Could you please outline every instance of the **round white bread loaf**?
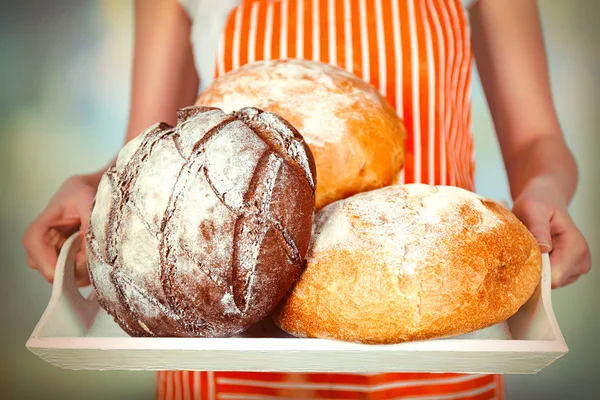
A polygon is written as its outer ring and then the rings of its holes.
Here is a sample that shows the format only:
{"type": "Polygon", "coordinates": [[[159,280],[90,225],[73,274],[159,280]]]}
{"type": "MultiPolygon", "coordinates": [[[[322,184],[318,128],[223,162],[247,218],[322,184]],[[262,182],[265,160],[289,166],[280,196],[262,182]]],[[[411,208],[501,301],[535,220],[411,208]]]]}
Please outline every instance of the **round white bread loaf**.
{"type": "Polygon", "coordinates": [[[316,197],[316,210],[334,201],[362,192],[386,186],[396,182],[405,160],[404,141],[406,137],[405,126],[393,108],[375,87],[341,68],[324,63],[306,60],[287,59],[283,60],[265,61],[248,64],[219,77],[198,97],[196,105],[218,107],[227,112],[245,107],[254,107],[277,114],[289,121],[304,137],[315,158],[318,179],[316,197]]]}
{"type": "Polygon", "coordinates": [[[311,244],[307,254],[306,269],[288,295],[272,314],[277,325],[290,334],[302,337],[327,338],[364,343],[381,344],[454,336],[471,332],[502,322],[515,313],[531,296],[541,277],[541,254],[534,237],[513,214],[495,202],[460,188],[419,184],[392,186],[356,195],[327,206],[316,214],[311,244]]]}
{"type": "Polygon", "coordinates": [[[222,337],[237,334],[268,315],[301,273],[303,262],[310,240],[314,209],[316,179],[314,161],[308,147],[296,130],[277,115],[248,107],[229,115],[218,109],[200,107],[180,109],[177,125],[155,124],[121,149],[115,166],[104,175],[97,192],[86,240],[89,271],[100,304],[128,334],[135,336],[222,337]]]}

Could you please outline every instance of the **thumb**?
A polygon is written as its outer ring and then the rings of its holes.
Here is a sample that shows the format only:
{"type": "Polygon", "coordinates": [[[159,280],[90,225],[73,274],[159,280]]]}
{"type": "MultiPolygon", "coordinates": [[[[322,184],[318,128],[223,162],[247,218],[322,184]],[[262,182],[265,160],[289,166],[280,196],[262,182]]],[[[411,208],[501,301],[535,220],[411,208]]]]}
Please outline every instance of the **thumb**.
{"type": "Polygon", "coordinates": [[[552,213],[548,208],[543,205],[530,203],[522,207],[518,205],[512,210],[515,214],[523,223],[528,229],[536,240],[542,253],[549,253],[552,249],[552,245],[550,221],[551,219],[552,213]]]}
{"type": "Polygon", "coordinates": [[[89,224],[92,210],[94,205],[95,197],[96,192],[90,188],[87,190],[82,192],[75,205],[76,211],[78,213],[80,221],[80,231],[83,237],[85,237],[89,224]]]}
{"type": "Polygon", "coordinates": [[[82,192],[79,197],[75,207],[80,219],[81,247],[76,256],[75,263],[75,273],[76,281],[78,286],[86,286],[90,283],[87,269],[86,254],[86,235],[89,225],[92,210],[94,205],[94,201],[96,192],[90,188],[90,189],[82,192]]]}

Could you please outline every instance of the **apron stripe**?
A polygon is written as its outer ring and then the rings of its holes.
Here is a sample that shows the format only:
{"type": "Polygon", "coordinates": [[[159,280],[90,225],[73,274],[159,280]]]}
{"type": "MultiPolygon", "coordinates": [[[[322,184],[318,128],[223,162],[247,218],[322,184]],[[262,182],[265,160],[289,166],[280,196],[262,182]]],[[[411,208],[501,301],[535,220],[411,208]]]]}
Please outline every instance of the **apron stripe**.
{"type": "Polygon", "coordinates": [[[375,86],[377,86],[377,83],[371,80],[370,69],[370,62],[371,60],[369,50],[368,31],[366,19],[367,19],[366,10],[365,0],[358,0],[358,22],[360,39],[361,57],[361,68],[362,74],[359,76],[365,81],[370,82],[375,86]]]}
{"type": "MultiPolygon", "coordinates": [[[[282,3],[286,5],[286,9],[287,21],[288,29],[286,30],[288,37],[286,41],[288,46],[287,47],[287,58],[296,58],[297,54],[298,26],[296,18],[297,12],[297,0],[286,0],[282,3]]],[[[286,21],[284,19],[284,27],[286,21]]]]}
{"type": "Polygon", "coordinates": [[[271,48],[271,59],[277,59],[281,58],[280,44],[281,36],[281,2],[271,2],[272,16],[272,35],[271,48]]]}
{"type": "Polygon", "coordinates": [[[455,137],[457,141],[457,171],[460,175],[461,183],[462,187],[468,187],[468,180],[465,174],[465,170],[462,163],[464,144],[464,135],[461,134],[464,128],[464,123],[462,117],[462,104],[461,104],[463,92],[464,69],[464,63],[465,47],[462,41],[462,28],[455,2],[451,0],[450,6],[458,38],[457,48],[460,49],[459,54],[458,63],[456,71],[457,75],[457,85],[455,89],[455,103],[456,107],[454,115],[455,115],[457,122],[457,128],[455,132],[455,137]]]}
{"type": "Polygon", "coordinates": [[[257,39],[258,17],[259,3],[253,3],[251,7],[250,18],[250,26],[248,34],[248,56],[247,58],[249,63],[255,62],[256,58],[256,47],[257,39]]]}
{"type": "Polygon", "coordinates": [[[451,157],[449,154],[450,110],[451,110],[449,93],[447,88],[449,84],[450,58],[453,50],[451,47],[451,39],[449,36],[447,25],[447,15],[440,1],[432,0],[440,30],[441,44],[443,51],[443,55],[442,59],[443,65],[440,75],[440,79],[442,83],[440,87],[440,99],[443,103],[443,109],[441,115],[442,122],[441,126],[442,128],[440,133],[441,139],[441,173],[443,177],[442,181],[444,185],[451,185],[452,179],[450,178],[451,166],[450,167],[451,157]]]}
{"type": "Polygon", "coordinates": [[[426,0],[427,13],[428,19],[428,26],[430,31],[432,51],[434,78],[435,84],[433,88],[431,103],[433,107],[434,121],[432,129],[435,137],[436,133],[438,134],[436,142],[433,146],[433,162],[435,170],[433,176],[430,180],[437,184],[444,185],[446,180],[445,173],[445,160],[444,153],[445,149],[444,136],[442,128],[443,124],[444,108],[445,101],[443,96],[444,76],[442,72],[444,69],[444,46],[439,18],[433,0],[426,0]]]}
{"type": "Polygon", "coordinates": [[[166,389],[166,380],[167,372],[165,371],[159,371],[156,376],[156,395],[157,399],[161,400],[166,398],[165,387],[166,389]]]}
{"type": "Polygon", "coordinates": [[[296,44],[296,57],[302,59],[304,58],[304,42],[305,44],[304,35],[305,28],[304,15],[305,17],[304,8],[304,4],[305,2],[301,0],[296,2],[296,12],[295,19],[297,27],[296,44]]]}
{"type": "Polygon", "coordinates": [[[427,131],[425,136],[428,142],[423,144],[423,148],[426,149],[426,159],[424,167],[424,176],[426,176],[427,182],[436,182],[436,167],[440,163],[436,158],[435,149],[440,146],[436,142],[435,138],[436,114],[436,90],[438,66],[439,60],[433,53],[438,51],[434,46],[431,21],[427,4],[427,0],[420,0],[420,6],[423,17],[426,48],[428,83],[427,100],[427,114],[425,117],[427,120],[427,131]]]}
{"type": "Polygon", "coordinates": [[[418,148],[414,151],[419,157],[420,163],[415,159],[416,168],[415,177],[415,181],[424,183],[431,182],[428,178],[429,176],[429,165],[431,158],[429,153],[430,139],[430,118],[429,111],[431,81],[433,77],[430,51],[431,53],[430,45],[427,41],[426,32],[427,27],[426,12],[423,0],[413,0],[415,20],[414,24],[416,35],[414,35],[419,53],[413,60],[416,69],[419,75],[412,78],[418,83],[414,86],[419,88],[415,91],[419,96],[418,102],[419,108],[416,117],[419,123],[418,129],[416,125],[414,130],[419,132],[420,138],[418,142],[418,148]],[[423,23],[416,23],[416,21],[423,21],[423,23]]]}
{"type": "MultiPolygon", "coordinates": [[[[364,39],[368,45],[367,52],[369,55],[369,60],[366,66],[370,69],[365,80],[372,83],[381,92],[381,86],[379,70],[380,58],[379,59],[380,53],[377,38],[377,27],[378,23],[376,19],[376,13],[375,6],[376,0],[366,2],[366,0],[361,0],[361,9],[364,5],[364,12],[363,17],[366,23],[366,38],[364,39]]],[[[363,38],[365,35],[363,31],[363,38]]]]}
{"type": "Polygon", "coordinates": [[[201,385],[201,399],[204,400],[209,398],[208,381],[208,375],[205,371],[200,373],[201,379],[200,378],[201,385]]]}
{"type": "Polygon", "coordinates": [[[344,7],[344,0],[335,0],[334,6],[335,10],[336,23],[334,28],[335,30],[336,54],[335,53],[336,64],[340,67],[346,69],[347,62],[346,57],[346,51],[345,28],[346,28],[345,19],[350,17],[347,8],[344,7]]]}
{"type": "Polygon", "coordinates": [[[196,400],[201,400],[200,395],[200,372],[194,370],[193,375],[193,399],[196,400]]]}
{"type": "Polygon", "coordinates": [[[467,28],[468,24],[464,13],[460,12],[461,6],[460,0],[454,0],[454,8],[458,24],[459,31],[461,36],[460,42],[462,47],[461,68],[461,78],[459,86],[459,97],[457,101],[458,110],[457,114],[461,121],[460,137],[461,139],[461,158],[459,166],[461,167],[463,177],[464,187],[471,190],[473,189],[473,185],[470,172],[469,138],[470,132],[468,131],[467,118],[468,109],[466,106],[469,86],[471,57],[469,56],[471,53],[469,37],[467,33],[467,28]]]}
{"type": "Polygon", "coordinates": [[[329,63],[329,42],[328,7],[327,0],[318,0],[319,5],[318,10],[318,21],[317,23],[320,29],[320,34],[318,38],[320,50],[320,61],[325,63],[329,63]]]}
{"type": "Polygon", "coordinates": [[[266,30],[267,20],[267,8],[265,0],[262,0],[253,4],[258,8],[258,13],[256,20],[256,25],[254,49],[254,61],[259,60],[265,59],[265,45],[264,47],[266,30]]]}
{"type": "Polygon", "coordinates": [[[172,375],[173,379],[174,391],[174,399],[180,399],[182,398],[181,375],[179,371],[175,371],[172,375]]]}
{"type": "Polygon", "coordinates": [[[382,38],[382,44],[383,52],[385,55],[385,63],[381,63],[385,65],[384,72],[384,80],[382,84],[386,91],[382,92],[386,97],[391,105],[395,107],[396,97],[396,79],[395,44],[398,40],[393,33],[392,18],[394,18],[392,14],[389,10],[391,9],[391,0],[381,0],[377,18],[381,20],[382,38]],[[386,9],[386,13],[382,11],[386,9]]]}
{"type": "Polygon", "coordinates": [[[312,20],[313,33],[312,40],[312,46],[313,50],[312,55],[312,59],[316,61],[321,61],[320,52],[320,48],[321,44],[320,37],[320,22],[319,24],[320,19],[319,15],[320,11],[320,3],[319,5],[320,0],[308,0],[312,2],[313,19],[312,20]]]}
{"type": "Polygon", "coordinates": [[[327,36],[328,43],[328,62],[333,65],[337,66],[337,44],[336,40],[337,36],[336,25],[337,11],[335,8],[335,0],[327,0],[328,24],[328,38],[327,36]]]}
{"type": "Polygon", "coordinates": [[[288,40],[289,36],[288,31],[291,28],[288,23],[288,10],[289,0],[283,0],[279,3],[280,5],[280,16],[281,20],[280,31],[280,38],[279,43],[280,49],[280,53],[278,58],[288,58],[288,48],[289,42],[288,40]]]}
{"type": "Polygon", "coordinates": [[[266,19],[265,34],[263,50],[264,50],[264,60],[271,60],[272,58],[271,50],[272,50],[273,27],[274,23],[273,18],[274,20],[274,6],[272,2],[268,2],[267,7],[266,19]]]}
{"type": "Polygon", "coordinates": [[[165,393],[165,399],[170,400],[174,399],[173,398],[172,381],[173,372],[169,371],[166,372],[165,393]]]}
{"type": "Polygon", "coordinates": [[[194,373],[192,372],[181,371],[180,374],[181,374],[184,400],[192,400],[193,398],[193,377],[194,373]]]}
{"type": "Polygon", "coordinates": [[[460,39],[456,33],[456,28],[450,6],[446,3],[444,6],[444,12],[446,19],[446,28],[450,35],[449,41],[450,45],[450,58],[448,64],[449,81],[446,86],[447,90],[447,95],[450,100],[449,105],[450,105],[448,115],[449,120],[448,141],[448,154],[450,157],[450,164],[448,170],[450,174],[450,184],[454,186],[460,186],[462,183],[458,174],[457,155],[455,149],[457,149],[456,136],[457,125],[456,116],[456,97],[457,75],[457,65],[460,55],[460,50],[457,41],[460,39]]]}
{"type": "Polygon", "coordinates": [[[360,14],[358,3],[358,1],[350,0],[350,18],[352,22],[351,30],[352,40],[352,66],[353,71],[356,76],[363,77],[363,67],[362,54],[363,52],[361,42],[360,33],[361,31],[360,14]]]}
{"type": "Polygon", "coordinates": [[[446,109],[445,118],[446,126],[444,132],[446,139],[447,175],[447,183],[452,186],[457,186],[457,182],[455,172],[457,167],[455,163],[454,148],[454,137],[453,133],[454,127],[454,119],[452,116],[455,111],[454,108],[453,85],[455,85],[453,78],[453,73],[455,66],[455,43],[457,39],[454,34],[454,30],[450,18],[450,14],[446,2],[439,2],[442,18],[442,28],[445,33],[448,52],[446,59],[446,66],[445,87],[446,109]]]}
{"type": "MultiPolygon", "coordinates": [[[[470,190],[475,190],[474,186],[473,159],[474,156],[473,141],[468,139],[472,137],[470,129],[471,109],[471,94],[470,87],[472,76],[472,70],[471,66],[472,60],[472,51],[470,37],[469,25],[464,12],[458,12],[461,22],[461,28],[462,36],[465,49],[465,55],[463,59],[463,63],[464,72],[466,76],[464,81],[463,90],[463,99],[461,103],[463,119],[463,128],[461,135],[464,139],[465,145],[462,164],[465,171],[465,178],[467,182],[466,188],[470,190]]],[[[455,5],[460,11],[461,4],[459,0],[455,5]]]]}
{"type": "MultiPolygon", "coordinates": [[[[235,23],[228,23],[224,33],[224,37],[223,60],[224,72],[230,71],[233,67],[232,63],[233,49],[233,37],[234,35],[235,23]]],[[[239,10],[237,9],[231,16],[230,20],[233,18],[234,22],[239,10]]]]}
{"type": "Polygon", "coordinates": [[[383,96],[387,96],[387,75],[386,71],[387,65],[387,50],[385,46],[384,33],[384,27],[382,7],[382,0],[375,0],[375,14],[376,36],[375,44],[377,48],[378,61],[379,89],[383,96]]]}
{"type": "MultiPolygon", "coordinates": [[[[403,86],[404,76],[404,68],[403,51],[402,53],[404,39],[401,34],[401,28],[399,4],[397,0],[390,0],[392,13],[392,26],[394,49],[394,63],[393,77],[389,80],[390,82],[395,81],[395,90],[390,90],[388,93],[388,97],[392,92],[394,97],[389,97],[391,101],[394,99],[396,100],[390,103],[393,105],[401,118],[405,119],[404,104],[403,86]]],[[[406,168],[403,167],[398,178],[398,183],[403,185],[406,181],[406,176],[405,172],[406,168]]],[[[406,154],[407,157],[405,165],[408,163],[408,151],[406,154]]]]}
{"type": "Polygon", "coordinates": [[[422,183],[422,152],[421,148],[422,140],[422,133],[421,126],[426,124],[426,121],[422,121],[421,114],[421,101],[422,93],[420,60],[421,55],[420,42],[418,30],[416,21],[418,9],[416,7],[415,0],[407,0],[408,10],[409,39],[410,43],[411,58],[412,98],[413,126],[412,134],[413,138],[413,144],[414,166],[412,182],[418,183],[422,183]]]}
{"type": "Polygon", "coordinates": [[[313,0],[307,0],[300,2],[304,4],[303,5],[303,17],[304,25],[303,46],[303,58],[311,58],[313,53],[313,32],[314,28],[313,21],[313,0]]]}
{"type": "Polygon", "coordinates": [[[459,30],[461,37],[462,51],[463,55],[461,59],[462,63],[461,68],[461,79],[459,87],[460,93],[457,103],[459,109],[457,114],[461,121],[460,135],[462,144],[461,149],[461,153],[460,165],[463,177],[464,187],[470,190],[474,190],[470,169],[469,141],[470,135],[470,131],[467,122],[469,109],[465,106],[468,102],[467,98],[469,89],[469,83],[471,67],[471,53],[469,37],[467,30],[468,23],[464,14],[461,10],[461,4],[460,0],[455,0],[454,7],[458,22],[459,30]]]}
{"type": "Polygon", "coordinates": [[[250,37],[250,32],[251,16],[253,5],[249,4],[241,8],[241,24],[239,24],[239,53],[239,66],[244,65],[248,63],[250,43],[255,41],[255,39],[250,37]]]}
{"type": "Polygon", "coordinates": [[[231,61],[231,69],[237,69],[240,65],[240,60],[242,51],[241,44],[241,33],[242,17],[246,8],[242,6],[236,11],[235,16],[235,22],[233,32],[233,37],[231,61]]]}
{"type": "Polygon", "coordinates": [[[402,50],[403,60],[402,65],[403,69],[402,74],[403,82],[402,91],[412,95],[403,99],[403,117],[407,132],[409,132],[406,142],[406,161],[404,169],[404,182],[414,182],[416,161],[415,154],[415,144],[419,139],[416,134],[415,128],[414,101],[415,94],[413,90],[414,85],[413,78],[413,64],[412,60],[413,56],[412,51],[410,24],[411,18],[408,7],[408,3],[413,0],[406,1],[402,0],[393,0],[399,3],[399,14],[404,17],[400,26],[402,42],[402,50]]]}
{"type": "Polygon", "coordinates": [[[179,381],[180,388],[181,386],[182,398],[185,400],[190,400],[190,390],[189,379],[190,373],[185,371],[179,371],[178,374],[177,373],[180,383],[179,381]]]}
{"type": "Polygon", "coordinates": [[[351,34],[352,40],[350,45],[352,49],[352,53],[353,73],[358,76],[362,78],[362,59],[361,36],[360,18],[359,11],[358,1],[350,0],[349,3],[351,15],[351,34]]]}
{"type": "Polygon", "coordinates": [[[345,69],[352,73],[355,71],[354,65],[353,40],[352,31],[353,33],[352,16],[350,2],[350,0],[344,0],[344,39],[345,47],[344,45],[345,57],[345,69]]]}

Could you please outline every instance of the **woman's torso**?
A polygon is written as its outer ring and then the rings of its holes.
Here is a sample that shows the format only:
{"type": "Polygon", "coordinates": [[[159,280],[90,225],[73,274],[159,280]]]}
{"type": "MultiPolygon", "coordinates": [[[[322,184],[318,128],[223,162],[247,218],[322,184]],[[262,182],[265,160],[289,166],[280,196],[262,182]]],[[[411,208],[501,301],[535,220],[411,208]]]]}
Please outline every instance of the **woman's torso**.
{"type": "MultiPolygon", "coordinates": [[[[192,42],[202,90],[217,76],[250,62],[278,58],[304,58],[335,64],[354,73],[379,89],[404,120],[408,135],[406,146],[406,164],[399,181],[459,186],[474,191],[473,143],[470,128],[470,95],[471,55],[469,31],[464,7],[472,3],[456,0],[218,0],[180,0],[192,19],[192,42]]],[[[160,372],[157,377],[158,399],[219,399],[322,398],[368,399],[416,398],[421,399],[501,399],[503,388],[502,377],[490,375],[429,374],[301,374],[234,372],[160,372]]]]}

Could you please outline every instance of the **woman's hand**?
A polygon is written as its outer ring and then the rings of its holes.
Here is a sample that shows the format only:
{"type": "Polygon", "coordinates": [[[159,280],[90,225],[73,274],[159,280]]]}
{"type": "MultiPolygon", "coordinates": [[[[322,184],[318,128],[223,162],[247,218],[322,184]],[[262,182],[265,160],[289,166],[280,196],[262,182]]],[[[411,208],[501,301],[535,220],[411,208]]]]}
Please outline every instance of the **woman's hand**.
{"type": "Polygon", "coordinates": [[[571,218],[564,200],[564,196],[559,189],[552,185],[550,180],[537,179],[528,184],[514,201],[513,212],[526,225],[538,242],[543,253],[550,253],[550,260],[552,268],[552,287],[557,288],[565,286],[574,282],[582,275],[590,271],[591,265],[591,256],[587,242],[571,218]]]}
{"type": "MultiPolygon", "coordinates": [[[[50,201],[45,209],[29,227],[25,233],[22,242],[27,254],[27,262],[30,267],[37,270],[49,283],[53,282],[58,254],[63,244],[71,235],[79,230],[84,236],[87,229],[94,199],[101,176],[100,172],[99,174],[73,176],[64,183],[50,201]]],[[[75,277],[77,285],[81,287],[89,284],[85,254],[85,246],[82,246],[75,259],[76,268],[75,277]]]]}

